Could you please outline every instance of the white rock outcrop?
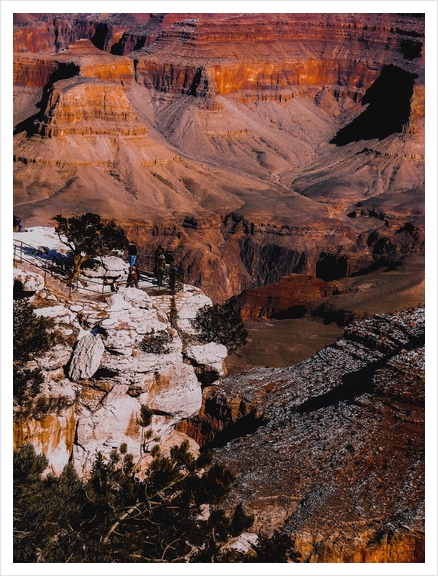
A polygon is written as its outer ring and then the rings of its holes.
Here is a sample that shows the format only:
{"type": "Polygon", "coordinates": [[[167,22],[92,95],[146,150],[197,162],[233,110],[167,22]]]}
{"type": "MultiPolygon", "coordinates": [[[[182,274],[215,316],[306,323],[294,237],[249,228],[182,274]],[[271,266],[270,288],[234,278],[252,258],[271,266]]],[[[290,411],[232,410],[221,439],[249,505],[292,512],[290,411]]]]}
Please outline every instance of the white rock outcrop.
{"type": "MultiPolygon", "coordinates": [[[[196,335],[191,323],[200,307],[212,303],[199,289],[190,287],[173,295],[158,294],[151,296],[142,290],[121,287],[118,293],[112,294],[105,299],[86,300],[83,296],[68,306],[56,301],[54,306],[35,310],[38,315],[53,318],[58,331],[69,336],[68,341],[53,348],[34,363],[42,369],[45,377],[40,396],[34,401],[47,409],[45,415],[27,416],[24,421],[17,419],[14,430],[16,446],[28,440],[48,458],[52,471],[58,475],[67,461],[72,461],[79,475],[87,476],[98,451],[108,458],[111,452],[125,442],[136,464],[138,474],[142,475],[151,459],[150,451],[155,444],[166,450],[186,436],[175,432],[175,425],[183,419],[195,416],[201,407],[203,397],[199,371],[213,369],[222,374],[226,348],[216,343],[196,344],[196,335]],[[138,424],[142,404],[155,411],[147,432],[138,424]],[[71,347],[75,337],[79,338],[73,351],[71,347]],[[93,377],[99,369],[99,378],[93,377]]],[[[193,450],[199,448],[192,439],[190,445],[193,450]]]]}
{"type": "Polygon", "coordinates": [[[101,359],[105,349],[104,345],[100,336],[90,333],[80,339],[72,356],[68,374],[70,379],[74,381],[90,378],[97,370],[100,364],[101,359]]]}
{"type": "Polygon", "coordinates": [[[115,256],[107,256],[99,260],[95,260],[95,264],[94,267],[89,267],[85,266],[82,270],[82,274],[90,278],[118,278],[126,276],[129,268],[129,265],[120,258],[115,256]]]}
{"type": "Polygon", "coordinates": [[[202,345],[193,345],[186,347],[185,354],[189,360],[193,360],[198,365],[203,366],[216,370],[220,376],[224,374],[224,360],[227,355],[227,349],[224,345],[212,342],[202,345]]]}
{"type": "Polygon", "coordinates": [[[182,362],[178,364],[171,364],[160,369],[160,371],[145,376],[144,385],[148,390],[139,396],[140,404],[146,404],[151,408],[169,415],[179,420],[192,417],[198,412],[201,407],[202,401],[202,388],[197,378],[193,367],[182,362]]]}
{"type": "Polygon", "coordinates": [[[61,304],[57,305],[43,308],[39,308],[34,311],[37,316],[42,316],[48,318],[52,318],[56,324],[73,324],[76,320],[77,317],[75,313],[65,306],[61,304]]]}
{"type": "Polygon", "coordinates": [[[126,302],[130,303],[133,307],[150,309],[153,305],[153,301],[151,297],[147,293],[142,290],[137,289],[133,287],[125,288],[121,287],[118,295],[121,295],[126,302]]]}

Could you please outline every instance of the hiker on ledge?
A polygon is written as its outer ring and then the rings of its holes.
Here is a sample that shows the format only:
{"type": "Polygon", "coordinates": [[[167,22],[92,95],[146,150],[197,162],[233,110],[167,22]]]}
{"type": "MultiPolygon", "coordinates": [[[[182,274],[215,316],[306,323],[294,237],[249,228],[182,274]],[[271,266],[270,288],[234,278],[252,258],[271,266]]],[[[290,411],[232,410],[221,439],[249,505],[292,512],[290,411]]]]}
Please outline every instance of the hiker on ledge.
{"type": "Polygon", "coordinates": [[[138,269],[136,265],[135,265],[130,268],[127,280],[127,287],[130,287],[135,286],[135,288],[138,288],[139,277],[139,273],[138,269]]]}
{"type": "Polygon", "coordinates": [[[137,249],[136,245],[132,242],[130,242],[128,247],[128,251],[129,261],[130,267],[134,266],[136,260],[137,254],[137,249]]]}
{"type": "Polygon", "coordinates": [[[166,269],[166,260],[164,254],[160,254],[158,258],[157,267],[157,271],[158,285],[160,289],[163,284],[163,280],[166,269]]]}
{"type": "Polygon", "coordinates": [[[160,244],[156,249],[154,253],[154,277],[155,275],[158,279],[158,264],[159,258],[163,253],[164,255],[164,250],[162,246],[160,244]]]}

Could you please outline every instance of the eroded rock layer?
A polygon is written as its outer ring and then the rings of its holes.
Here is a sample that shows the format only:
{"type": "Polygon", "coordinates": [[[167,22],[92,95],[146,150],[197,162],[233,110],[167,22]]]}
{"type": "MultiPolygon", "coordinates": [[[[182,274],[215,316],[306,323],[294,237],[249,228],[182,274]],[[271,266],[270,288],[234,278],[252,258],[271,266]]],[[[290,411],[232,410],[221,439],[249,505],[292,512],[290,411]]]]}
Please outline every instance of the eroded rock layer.
{"type": "Polygon", "coordinates": [[[424,17],[411,14],[274,14],[267,15],[199,14],[63,14],[44,16],[16,14],[14,79],[15,87],[14,195],[16,209],[27,224],[45,224],[57,211],[91,211],[126,222],[142,249],[153,251],[159,243],[177,250],[189,282],[203,287],[214,300],[221,301],[246,289],[266,285],[292,273],[316,275],[320,261],[335,254],[348,275],[370,268],[378,259],[406,254],[422,251],[424,172],[424,17]],[[398,229],[415,238],[403,243],[393,240],[398,229]]]}
{"type": "Polygon", "coordinates": [[[292,367],[277,369],[256,369],[223,380],[222,387],[208,390],[199,416],[182,427],[200,442],[216,446],[215,455],[236,471],[237,479],[229,505],[243,502],[245,509],[256,514],[256,528],[268,531],[279,529],[293,536],[302,562],[423,562],[424,556],[424,308],[407,310],[399,315],[380,315],[345,328],[344,337],[311,358],[292,367]]]}

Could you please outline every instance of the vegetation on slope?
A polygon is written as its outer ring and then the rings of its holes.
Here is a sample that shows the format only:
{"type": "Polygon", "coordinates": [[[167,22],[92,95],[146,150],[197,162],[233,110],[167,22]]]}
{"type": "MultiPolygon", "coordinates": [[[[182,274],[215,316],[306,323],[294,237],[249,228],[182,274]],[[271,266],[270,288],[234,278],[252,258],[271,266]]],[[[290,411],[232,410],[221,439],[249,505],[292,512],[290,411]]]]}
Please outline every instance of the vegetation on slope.
{"type": "Polygon", "coordinates": [[[15,400],[20,404],[27,392],[36,395],[39,391],[39,387],[43,380],[42,372],[39,368],[27,369],[26,364],[27,362],[49,350],[52,344],[52,336],[48,330],[54,325],[51,319],[37,316],[34,311],[34,307],[28,300],[23,299],[14,301],[13,306],[13,392],[15,400]]]}
{"type": "Polygon", "coordinates": [[[235,353],[240,346],[246,344],[248,335],[242,321],[240,313],[234,309],[228,303],[223,305],[217,304],[210,306],[205,306],[199,310],[192,324],[199,332],[198,336],[200,340],[207,343],[212,341],[220,343],[226,346],[230,354],[235,353]]]}
{"type": "Polygon", "coordinates": [[[230,561],[235,553],[221,549],[229,538],[238,535],[252,524],[252,518],[245,515],[240,505],[230,517],[218,508],[207,514],[210,505],[217,505],[229,492],[234,477],[231,471],[220,464],[211,462],[211,453],[204,453],[198,459],[190,455],[187,442],[172,449],[169,457],[162,456],[157,447],[153,452],[153,460],[143,481],[136,478],[133,471],[133,457],[126,452],[126,444],[112,452],[110,461],[106,462],[98,453],[89,480],[81,482],[70,463],[59,477],[41,475],[48,463],[44,456],[36,455],[32,446],[26,445],[14,454],[14,562],[193,562],[230,561]]]}

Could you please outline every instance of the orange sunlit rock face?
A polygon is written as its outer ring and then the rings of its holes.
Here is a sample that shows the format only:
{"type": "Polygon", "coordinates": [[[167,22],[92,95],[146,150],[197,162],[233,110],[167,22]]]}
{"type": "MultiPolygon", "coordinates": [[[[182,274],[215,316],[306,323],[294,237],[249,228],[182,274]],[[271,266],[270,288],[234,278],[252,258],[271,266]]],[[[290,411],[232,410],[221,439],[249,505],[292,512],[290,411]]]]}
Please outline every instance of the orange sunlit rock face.
{"type": "Polygon", "coordinates": [[[134,84],[134,64],[133,59],[114,56],[95,47],[90,40],[84,39],[78,41],[68,48],[59,53],[41,54],[31,54],[15,53],[14,58],[14,85],[44,87],[49,81],[53,81],[79,74],[79,75],[111,82],[123,83],[125,85],[134,84]]]}
{"type": "Polygon", "coordinates": [[[55,89],[50,92],[47,105],[48,112],[42,121],[36,123],[37,131],[40,135],[50,137],[57,137],[69,134],[119,134],[127,136],[138,136],[147,134],[147,128],[140,123],[121,86],[114,86],[110,84],[105,84],[98,81],[80,78],[58,82],[55,89]]]}
{"type": "Polygon", "coordinates": [[[44,202],[62,187],[66,210],[73,208],[80,187],[81,207],[92,197],[95,211],[127,221],[147,216],[137,234],[144,247],[153,250],[159,243],[172,244],[186,264],[188,282],[201,285],[217,302],[293,273],[313,275],[321,252],[346,250],[349,275],[374,265],[374,243],[378,241],[377,257],[386,256],[379,246],[395,237],[393,252],[421,251],[421,232],[400,247],[398,231],[409,220],[423,217],[414,205],[423,186],[424,138],[424,19],[411,15],[379,14],[193,14],[111,15],[63,14],[45,17],[16,15],[14,65],[16,134],[15,153],[15,197],[26,218],[51,219],[44,202]],[[382,141],[357,134],[357,143],[341,149],[333,143],[336,133],[364,113],[363,98],[388,67],[403,71],[413,82],[412,94],[406,96],[406,113],[397,132],[382,141]],[[256,271],[247,253],[249,245],[259,262],[271,256],[271,241],[281,243],[282,263],[275,271],[256,271]],[[249,223],[230,234],[225,222],[234,213],[249,223]],[[172,237],[148,232],[165,219],[166,228],[177,230],[172,237]],[[106,167],[106,171],[81,176],[81,167],[106,167]],[[58,166],[59,176],[42,174],[47,163],[58,166]],[[196,233],[184,224],[187,215],[197,217],[196,233]],[[79,171],[72,187],[63,185],[71,180],[71,165],[79,171]],[[44,182],[44,191],[28,185],[29,180],[44,182]],[[43,139],[63,138],[51,148],[43,139]],[[114,143],[114,135],[125,138],[122,148],[114,143]],[[101,136],[93,145],[80,137],[101,136]],[[96,198],[95,181],[106,194],[96,198]],[[389,227],[387,237],[376,230],[382,225],[389,227]],[[270,230],[252,243],[261,229],[270,230]],[[395,200],[400,191],[411,198],[395,200]],[[65,138],[76,137],[73,149],[65,138]],[[201,219],[210,223],[200,230],[201,219]],[[374,206],[356,206],[364,201],[374,206]]]}

